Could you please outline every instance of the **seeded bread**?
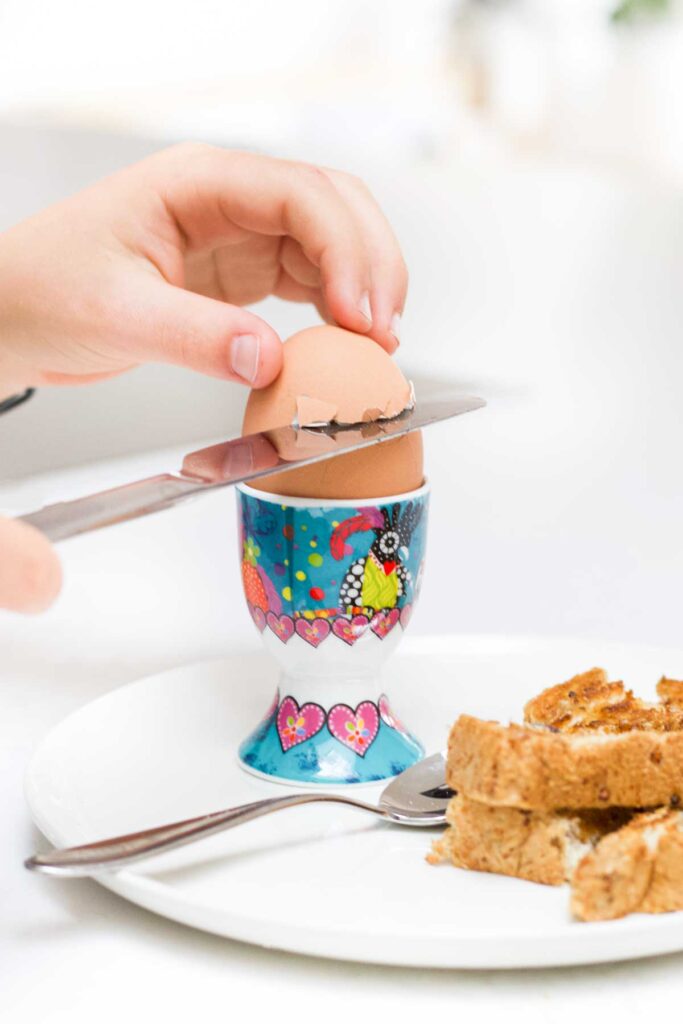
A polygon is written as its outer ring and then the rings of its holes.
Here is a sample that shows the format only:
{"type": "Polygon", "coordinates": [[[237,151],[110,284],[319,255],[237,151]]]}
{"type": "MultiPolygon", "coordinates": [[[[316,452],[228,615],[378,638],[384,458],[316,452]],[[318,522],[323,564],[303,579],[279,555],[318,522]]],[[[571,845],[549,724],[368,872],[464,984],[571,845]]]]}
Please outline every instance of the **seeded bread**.
{"type": "Polygon", "coordinates": [[[536,812],[504,807],[493,807],[458,794],[450,803],[447,812],[449,827],[443,836],[434,843],[428,861],[433,864],[448,862],[459,868],[507,875],[543,884],[557,886],[569,880],[577,863],[609,832],[619,828],[632,817],[632,812],[622,809],[611,809],[580,812],[536,812]]]}
{"type": "Polygon", "coordinates": [[[683,795],[683,682],[664,678],[658,685],[659,702],[650,704],[636,698],[619,682],[610,683],[602,669],[594,669],[567,682],[544,691],[525,706],[525,725],[507,725],[463,715],[454,723],[449,740],[447,777],[450,787],[482,803],[548,812],[558,808],[652,807],[664,804],[678,805],[683,795]]]}
{"type": "Polygon", "coordinates": [[[583,922],[613,919],[635,911],[653,913],[683,909],[683,811],[678,809],[683,791],[683,681],[661,678],[655,704],[639,700],[619,682],[609,682],[603,669],[593,669],[534,697],[524,708],[524,725],[504,725],[463,715],[455,722],[449,740],[447,783],[458,792],[447,809],[449,827],[428,858],[433,864],[445,860],[461,868],[499,873],[551,885],[572,882],[571,912],[583,922]]]}
{"type": "Polygon", "coordinates": [[[459,795],[450,802],[447,815],[450,828],[433,845],[428,861],[433,864],[447,862],[462,869],[496,873],[551,886],[571,882],[571,912],[580,921],[612,920],[634,912],[655,913],[683,910],[683,812],[664,807],[642,813],[621,809],[545,813],[485,805],[459,795]]]}
{"type": "Polygon", "coordinates": [[[602,839],[579,863],[572,879],[571,909],[574,916],[583,921],[610,920],[633,912],[658,913],[683,909],[683,812],[666,808],[661,808],[652,812],[638,815],[629,824],[602,839]]]}

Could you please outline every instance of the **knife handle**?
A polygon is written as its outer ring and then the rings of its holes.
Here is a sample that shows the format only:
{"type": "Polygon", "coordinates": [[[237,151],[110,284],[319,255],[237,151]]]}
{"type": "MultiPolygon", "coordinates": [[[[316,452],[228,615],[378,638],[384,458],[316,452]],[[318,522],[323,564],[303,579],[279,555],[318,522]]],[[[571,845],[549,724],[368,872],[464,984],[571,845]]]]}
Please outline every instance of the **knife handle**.
{"type": "Polygon", "coordinates": [[[82,498],[49,505],[35,512],[18,517],[22,521],[36,527],[52,541],[57,541],[106,526],[152,513],[171,506],[180,500],[201,492],[212,486],[201,480],[170,474],[164,474],[114,488],[82,498]]]}

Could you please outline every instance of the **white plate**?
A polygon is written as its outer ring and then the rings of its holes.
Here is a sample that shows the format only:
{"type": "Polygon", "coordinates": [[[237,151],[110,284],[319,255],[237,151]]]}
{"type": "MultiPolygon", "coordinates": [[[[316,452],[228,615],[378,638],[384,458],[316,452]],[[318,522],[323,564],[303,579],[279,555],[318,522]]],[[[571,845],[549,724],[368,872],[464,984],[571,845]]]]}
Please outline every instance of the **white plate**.
{"type": "MultiPolygon", "coordinates": [[[[488,968],[561,965],[635,958],[683,949],[683,914],[639,915],[613,922],[586,925],[570,921],[567,891],[500,877],[426,865],[424,858],[435,832],[388,826],[352,809],[313,805],[286,811],[126,870],[99,877],[100,882],[128,899],[162,915],[208,931],[271,947],[326,957],[400,965],[488,968]]],[[[30,763],[26,794],[36,823],[55,845],[72,845],[280,793],[282,788],[244,773],[235,762],[236,744],[261,716],[274,690],[274,669],[261,654],[244,653],[219,661],[181,668],[125,686],[72,715],[49,735],[30,763]]],[[[409,718],[430,751],[443,747],[451,721],[462,711],[498,718],[519,717],[523,702],[541,688],[598,663],[646,695],[662,673],[683,677],[683,653],[584,641],[490,637],[410,638],[390,666],[392,702],[401,717],[409,718]]]]}

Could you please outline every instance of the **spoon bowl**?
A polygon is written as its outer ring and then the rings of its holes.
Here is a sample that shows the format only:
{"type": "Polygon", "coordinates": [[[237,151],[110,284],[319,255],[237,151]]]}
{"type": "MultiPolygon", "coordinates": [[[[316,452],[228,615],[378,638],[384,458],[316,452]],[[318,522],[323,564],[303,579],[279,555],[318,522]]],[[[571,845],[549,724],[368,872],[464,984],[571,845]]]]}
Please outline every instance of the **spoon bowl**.
{"type": "Polygon", "coordinates": [[[407,769],[393,779],[383,790],[377,807],[398,824],[418,826],[434,826],[444,824],[446,820],[445,814],[447,805],[455,792],[445,784],[445,758],[440,752],[426,758],[407,769]]]}

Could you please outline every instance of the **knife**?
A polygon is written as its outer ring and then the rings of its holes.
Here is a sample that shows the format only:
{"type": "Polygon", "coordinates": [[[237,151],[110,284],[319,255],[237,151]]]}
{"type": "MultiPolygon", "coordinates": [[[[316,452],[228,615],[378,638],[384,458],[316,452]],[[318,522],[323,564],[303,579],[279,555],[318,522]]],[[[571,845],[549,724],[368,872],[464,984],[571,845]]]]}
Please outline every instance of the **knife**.
{"type": "Polygon", "coordinates": [[[453,417],[481,408],[487,403],[471,395],[420,399],[413,408],[394,418],[350,426],[333,424],[316,427],[284,426],[240,437],[190,453],[184,458],[178,471],[154,476],[73,500],[52,504],[18,518],[42,531],[50,540],[57,541],[166,509],[181,501],[218,488],[254,480],[276,472],[308,465],[387,441],[453,417]]]}

